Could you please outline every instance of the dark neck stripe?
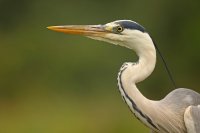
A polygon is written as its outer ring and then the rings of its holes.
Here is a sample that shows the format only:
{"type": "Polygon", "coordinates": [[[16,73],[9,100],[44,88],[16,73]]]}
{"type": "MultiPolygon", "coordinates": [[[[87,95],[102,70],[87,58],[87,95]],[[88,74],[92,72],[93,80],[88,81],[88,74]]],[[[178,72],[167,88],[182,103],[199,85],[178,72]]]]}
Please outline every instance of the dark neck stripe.
{"type": "Polygon", "coordinates": [[[154,125],[152,121],[149,117],[142,113],[140,109],[139,109],[135,103],[128,95],[125,91],[123,85],[121,75],[122,77],[122,73],[127,69],[125,68],[119,72],[119,80],[118,78],[119,82],[119,86],[123,91],[125,95],[126,99],[127,97],[128,99],[131,103],[134,110],[139,113],[142,117],[146,119],[149,124],[156,129],[159,130],[156,126],[157,125],[154,125]]]}
{"type": "Polygon", "coordinates": [[[160,128],[167,133],[169,133],[169,131],[159,124],[158,125],[159,129],[160,128]]]}

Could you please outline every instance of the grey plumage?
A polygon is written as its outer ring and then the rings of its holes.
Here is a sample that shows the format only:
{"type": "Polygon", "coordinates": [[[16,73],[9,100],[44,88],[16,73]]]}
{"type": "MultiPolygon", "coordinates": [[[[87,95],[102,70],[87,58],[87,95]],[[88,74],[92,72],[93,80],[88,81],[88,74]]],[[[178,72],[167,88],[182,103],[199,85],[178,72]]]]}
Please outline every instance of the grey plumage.
{"type": "Polygon", "coordinates": [[[200,132],[200,125],[199,127],[200,123],[200,105],[196,106],[192,106],[194,105],[190,106],[186,109],[184,116],[185,123],[189,133],[193,133],[197,132],[196,133],[200,132]]]}
{"type": "MultiPolygon", "coordinates": [[[[177,132],[183,133],[187,133],[187,130],[185,125],[184,116],[185,111],[190,105],[196,106],[200,104],[200,94],[192,90],[183,88],[179,88],[171,92],[163,99],[158,102],[158,105],[160,108],[157,116],[161,118],[163,117],[164,120],[160,120],[159,123],[160,126],[165,127],[166,130],[170,133],[179,133],[177,132]]],[[[200,133],[200,130],[199,131],[200,133]]]]}

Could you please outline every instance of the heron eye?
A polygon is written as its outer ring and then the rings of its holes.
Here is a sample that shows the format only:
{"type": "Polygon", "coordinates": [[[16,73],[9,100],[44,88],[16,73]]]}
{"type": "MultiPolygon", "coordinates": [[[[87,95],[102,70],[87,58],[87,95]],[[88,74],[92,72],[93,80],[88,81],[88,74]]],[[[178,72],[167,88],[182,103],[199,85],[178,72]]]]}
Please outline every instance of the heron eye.
{"type": "Polygon", "coordinates": [[[117,32],[122,32],[123,31],[123,27],[119,26],[116,27],[117,32]]]}

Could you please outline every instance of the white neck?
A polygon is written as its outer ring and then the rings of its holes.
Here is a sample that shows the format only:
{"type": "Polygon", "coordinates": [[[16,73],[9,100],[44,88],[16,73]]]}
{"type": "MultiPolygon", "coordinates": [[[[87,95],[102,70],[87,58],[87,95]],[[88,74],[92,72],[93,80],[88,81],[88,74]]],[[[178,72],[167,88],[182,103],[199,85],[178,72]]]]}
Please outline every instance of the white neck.
{"type": "Polygon", "coordinates": [[[130,71],[127,76],[131,76],[132,77],[128,79],[131,80],[132,83],[137,83],[142,81],[148,77],[153,71],[155,67],[156,61],[156,50],[152,40],[148,34],[146,33],[141,33],[143,34],[142,37],[134,39],[127,43],[126,47],[127,47],[130,49],[134,50],[139,57],[139,59],[137,63],[128,69],[130,69],[130,71]]]}
{"type": "Polygon", "coordinates": [[[146,118],[145,118],[135,109],[133,107],[133,103],[130,101],[134,102],[138,109],[145,114],[150,118],[151,118],[151,114],[150,113],[152,102],[142,95],[140,91],[138,89],[136,85],[136,83],[140,82],[147,78],[153,71],[156,63],[156,51],[153,43],[151,39],[147,33],[144,34],[146,34],[145,39],[143,38],[139,40],[134,40],[134,44],[129,43],[127,43],[131,45],[125,46],[135,51],[136,53],[139,57],[139,61],[135,64],[131,63],[125,63],[127,64],[120,69],[123,70],[119,74],[120,77],[117,79],[121,82],[119,87],[120,91],[126,102],[130,108],[140,120],[142,120],[145,124],[151,128],[154,126],[148,124],[146,118]],[[126,97],[128,96],[129,98],[126,97]]]}

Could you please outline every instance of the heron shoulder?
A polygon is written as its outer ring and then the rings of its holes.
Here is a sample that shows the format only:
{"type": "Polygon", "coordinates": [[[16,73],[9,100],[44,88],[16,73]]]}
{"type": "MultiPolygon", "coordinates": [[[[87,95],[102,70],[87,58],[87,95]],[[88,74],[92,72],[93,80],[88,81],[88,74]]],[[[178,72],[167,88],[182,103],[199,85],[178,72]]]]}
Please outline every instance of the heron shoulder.
{"type": "Polygon", "coordinates": [[[177,107],[178,103],[179,105],[180,106],[186,106],[192,104],[192,105],[195,104],[199,104],[200,102],[200,94],[190,89],[184,88],[179,88],[177,89],[176,89],[171,92],[163,99],[161,100],[164,102],[171,103],[175,103],[177,107]],[[185,102],[180,102],[180,101],[184,101],[185,102]]]}

